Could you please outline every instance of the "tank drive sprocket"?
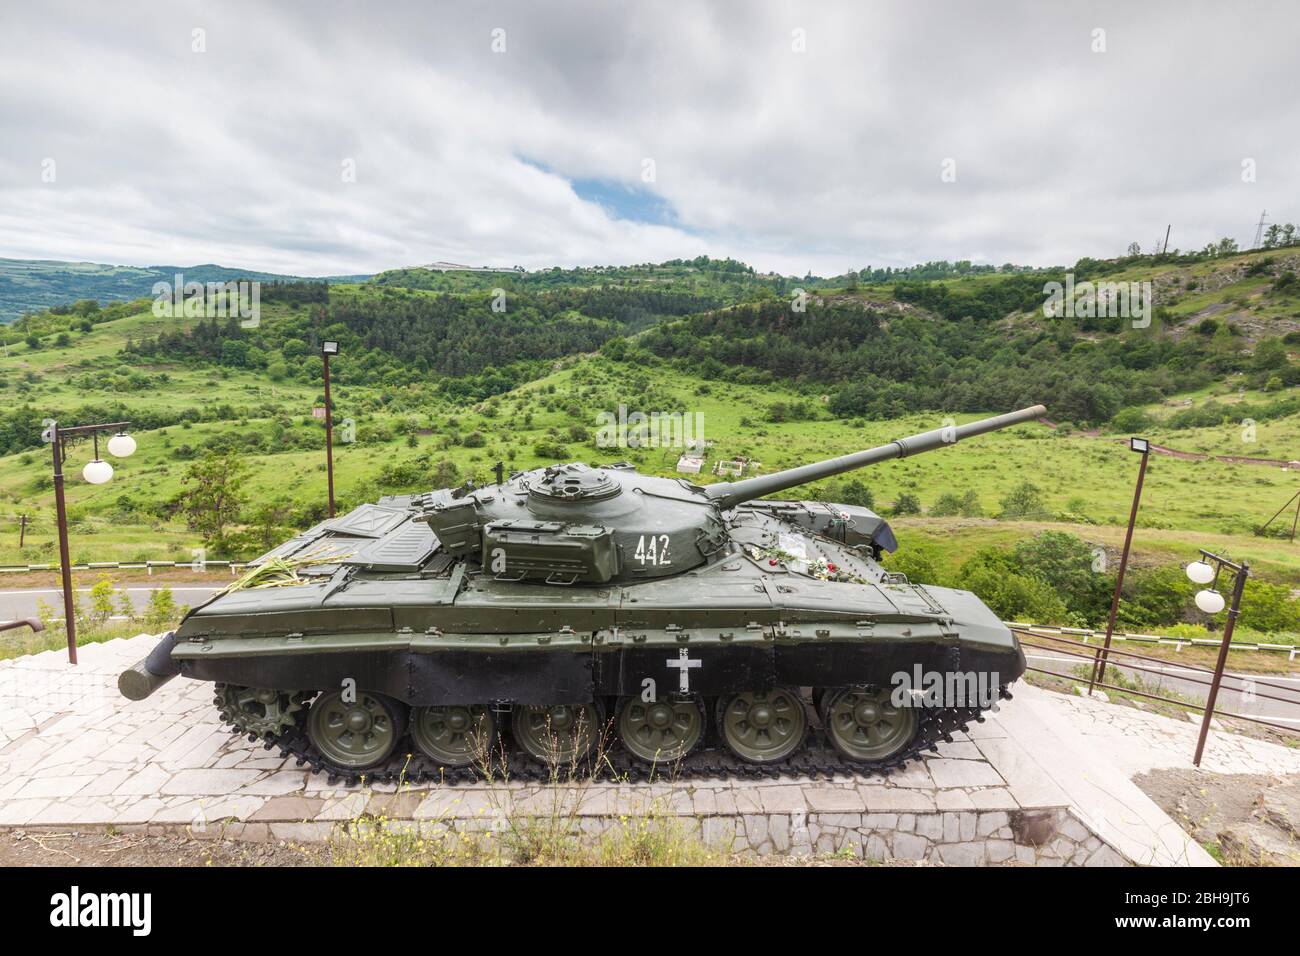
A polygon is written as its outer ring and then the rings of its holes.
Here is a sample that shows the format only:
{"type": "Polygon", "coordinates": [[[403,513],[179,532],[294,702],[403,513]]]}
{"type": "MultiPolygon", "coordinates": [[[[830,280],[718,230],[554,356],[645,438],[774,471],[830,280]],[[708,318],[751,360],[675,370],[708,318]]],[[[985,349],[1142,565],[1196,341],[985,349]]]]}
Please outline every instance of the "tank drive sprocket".
{"type": "Polygon", "coordinates": [[[214,700],[222,720],[241,735],[250,735],[263,740],[276,738],[296,726],[299,714],[313,695],[309,692],[283,691],[216,682],[214,700]]]}

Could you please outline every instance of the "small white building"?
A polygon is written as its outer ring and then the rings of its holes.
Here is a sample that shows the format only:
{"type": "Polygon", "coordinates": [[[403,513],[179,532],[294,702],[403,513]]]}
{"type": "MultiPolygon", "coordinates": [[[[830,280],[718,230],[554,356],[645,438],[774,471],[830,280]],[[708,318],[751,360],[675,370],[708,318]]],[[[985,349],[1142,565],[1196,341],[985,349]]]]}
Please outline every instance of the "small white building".
{"type": "Polygon", "coordinates": [[[741,477],[747,472],[757,471],[760,463],[743,457],[739,457],[727,460],[720,460],[713,469],[715,474],[720,476],[741,477]]]}
{"type": "Polygon", "coordinates": [[[697,474],[701,472],[704,462],[704,457],[699,455],[685,454],[678,459],[676,469],[678,473],[697,474]]]}

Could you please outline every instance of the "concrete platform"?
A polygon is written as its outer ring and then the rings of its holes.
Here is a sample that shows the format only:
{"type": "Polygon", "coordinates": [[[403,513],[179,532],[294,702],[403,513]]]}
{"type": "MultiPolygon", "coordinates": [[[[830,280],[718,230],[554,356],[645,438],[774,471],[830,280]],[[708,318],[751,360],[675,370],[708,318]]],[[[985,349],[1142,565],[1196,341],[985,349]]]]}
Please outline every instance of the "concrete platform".
{"type": "MultiPolygon", "coordinates": [[[[828,781],[747,781],[707,780],[624,786],[590,783],[544,787],[516,783],[451,787],[337,787],[219,726],[208,684],[178,679],[144,702],[130,703],[116,694],[116,674],[150,650],[155,639],[144,636],[81,647],[79,668],[70,667],[57,651],[0,663],[0,828],[102,826],[253,840],[324,840],[366,812],[434,830],[500,827],[506,815],[564,816],[583,832],[597,832],[629,814],[669,815],[715,844],[761,854],[850,852],[876,859],[896,858],[962,865],[1018,863],[1034,865],[1213,865],[1213,860],[1130,781],[1130,775],[1155,766],[1189,766],[1196,728],[1191,724],[1022,686],[998,714],[925,759],[887,777],[847,776],[828,781]]],[[[1216,732],[1211,739],[1207,768],[1220,772],[1298,772],[1300,752],[1216,732]]]]}

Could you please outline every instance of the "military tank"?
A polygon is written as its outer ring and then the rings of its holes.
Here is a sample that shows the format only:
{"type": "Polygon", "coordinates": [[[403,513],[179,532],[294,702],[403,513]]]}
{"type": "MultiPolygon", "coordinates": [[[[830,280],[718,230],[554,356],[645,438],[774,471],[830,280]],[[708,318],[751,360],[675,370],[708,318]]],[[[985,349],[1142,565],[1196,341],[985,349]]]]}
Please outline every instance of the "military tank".
{"type": "Polygon", "coordinates": [[[910,582],[879,563],[897,542],[886,520],[862,506],[762,497],[880,462],[944,448],[961,440],[1039,418],[1046,409],[1037,407],[926,432],[853,454],[766,475],[710,484],[642,475],[625,463],[595,467],[573,462],[508,475],[497,465],[495,483],[383,498],[313,527],[253,563],[283,574],[250,578],[191,611],[145,658],[119,676],[120,692],[140,701],[177,675],[213,682],[220,717],[233,729],[335,778],[470,780],[485,771],[485,755],[508,764],[512,777],[551,773],[558,764],[598,764],[635,778],[671,767],[674,774],[810,774],[889,769],[947,739],[995,704],[1026,666],[1015,637],[973,593],[910,582]]]}

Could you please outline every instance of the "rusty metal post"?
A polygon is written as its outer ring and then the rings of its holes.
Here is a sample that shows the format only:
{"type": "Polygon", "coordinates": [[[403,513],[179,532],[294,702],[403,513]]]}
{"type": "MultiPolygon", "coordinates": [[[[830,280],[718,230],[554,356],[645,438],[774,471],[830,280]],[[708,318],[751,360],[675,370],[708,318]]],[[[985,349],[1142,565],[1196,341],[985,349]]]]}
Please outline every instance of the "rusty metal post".
{"type": "Polygon", "coordinates": [[[1141,461],[1125,537],[1109,614],[1105,638],[1100,657],[1091,674],[1088,689],[1089,696],[1093,691],[1095,684],[1103,679],[1117,617],[1117,613],[1124,579],[1149,456],[1149,442],[1144,441],[1141,446],[1141,461]]]}
{"type": "Polygon", "coordinates": [[[1201,761],[1216,703],[1230,645],[1235,622],[1238,616],[1245,585],[1249,572],[1247,563],[1243,561],[1236,571],[1233,593],[1220,651],[1208,695],[1194,759],[1194,765],[1199,767],[1201,761]]]}
{"type": "Polygon", "coordinates": [[[56,517],[58,528],[63,599],[64,603],[64,622],[67,641],[69,664],[77,665],[76,627],[66,509],[64,485],[62,442],[57,421],[50,425],[50,433],[53,458],[53,477],[56,505],[56,517]]]}
{"type": "Polygon", "coordinates": [[[328,514],[331,519],[335,516],[334,478],[332,452],[332,406],[330,384],[330,352],[323,351],[324,374],[325,415],[327,454],[328,514]]]}

